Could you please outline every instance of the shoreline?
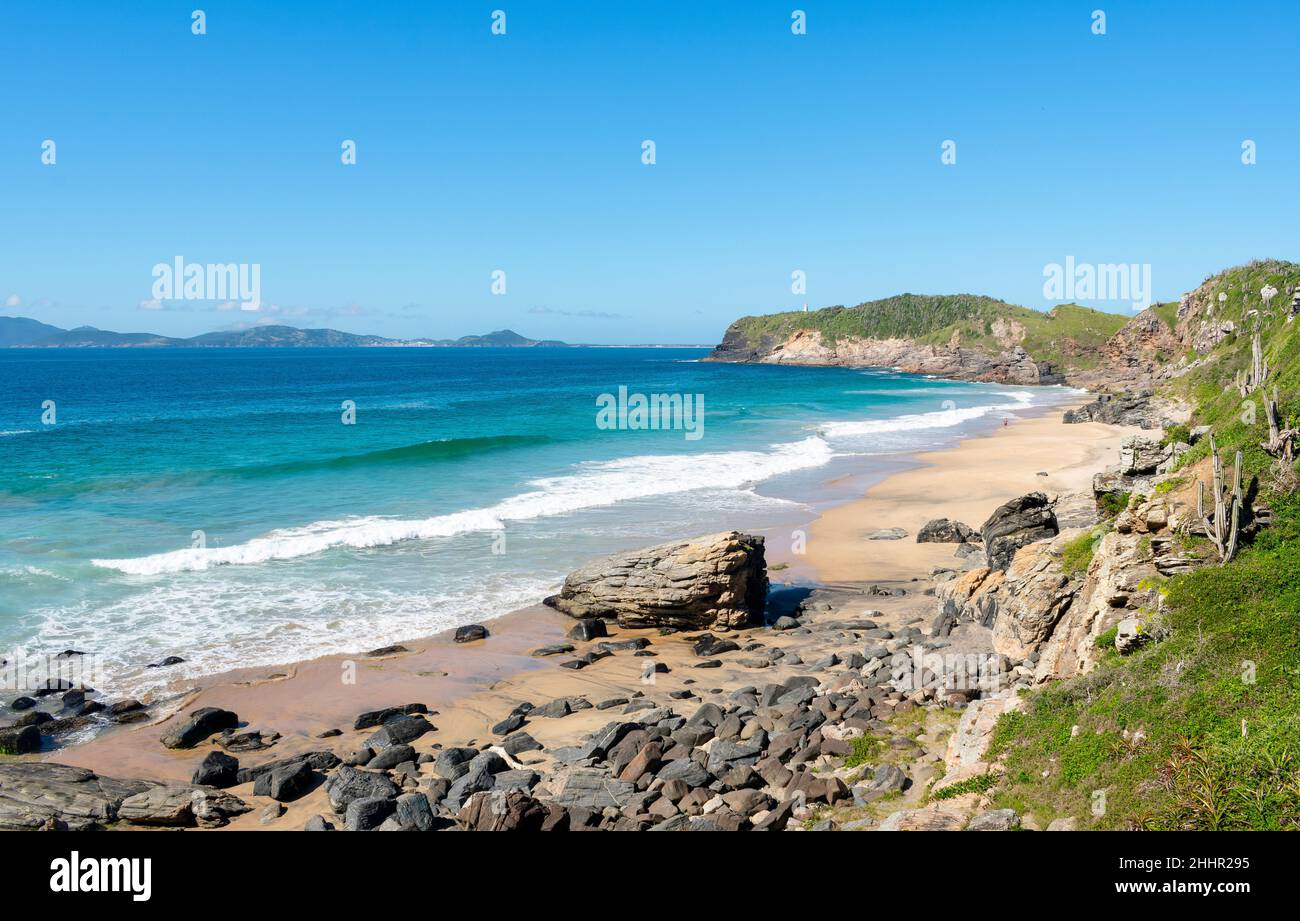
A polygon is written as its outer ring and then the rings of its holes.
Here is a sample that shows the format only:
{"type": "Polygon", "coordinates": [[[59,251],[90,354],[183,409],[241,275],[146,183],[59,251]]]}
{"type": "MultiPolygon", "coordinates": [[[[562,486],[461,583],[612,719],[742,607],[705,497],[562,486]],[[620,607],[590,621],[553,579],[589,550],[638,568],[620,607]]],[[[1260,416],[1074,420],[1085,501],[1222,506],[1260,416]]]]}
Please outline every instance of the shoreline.
{"type": "MultiPolygon", "coordinates": [[[[522,700],[540,705],[564,697],[584,697],[592,703],[668,692],[675,701],[705,700],[743,686],[784,681],[808,669],[777,663],[759,672],[731,660],[716,670],[700,671],[685,634],[662,636],[655,630],[610,629],[611,641],[642,639],[668,673],[643,684],[643,659],[619,653],[580,671],[557,666],[572,656],[532,657],[532,650],[562,641],[575,620],[540,603],[485,622],[491,635],[483,641],[455,645],[450,631],[400,644],[410,651],[379,657],[332,655],[283,666],[242,669],[199,679],[163,720],[114,727],[83,743],[27,757],[89,768],[101,774],[186,784],[205,753],[218,749],[210,740],[191,750],[169,751],[157,741],[180,713],[211,705],[237,712],[243,727],[280,735],[267,749],[238,755],[241,765],[254,766],[311,751],[329,750],[346,759],[359,743],[350,728],[357,713],[416,702],[427,705],[436,730],[418,741],[423,752],[459,745],[480,747],[501,742],[490,730],[522,700]],[[321,739],[331,729],[342,734],[321,739]]],[[[1039,415],[960,440],[954,447],[911,456],[909,466],[869,485],[860,498],[822,510],[807,528],[807,554],[799,555],[768,534],[768,561],[773,594],[788,588],[839,592],[834,618],[869,615],[897,628],[932,618],[934,602],[918,585],[907,588],[905,598],[879,598],[862,590],[869,583],[902,586],[925,581],[932,566],[961,568],[952,544],[916,544],[915,530],[929,518],[950,517],[978,527],[997,504],[1034,489],[1062,493],[1088,488],[1092,476],[1135,429],[1093,423],[1064,426],[1053,406],[1039,415]],[[888,527],[903,527],[909,534],[900,540],[864,540],[865,532],[888,527]]],[[[609,722],[610,714],[594,706],[560,720],[529,721],[529,731],[549,751],[572,743],[609,722]]],[[[264,827],[253,812],[234,821],[230,828],[295,830],[310,816],[330,810],[322,789],[287,805],[285,816],[264,827]]],[[[757,624],[726,634],[739,642],[803,652],[810,641],[757,624]]],[[[253,802],[250,784],[230,791],[253,802]]],[[[577,655],[597,644],[574,642],[577,655]]]]}

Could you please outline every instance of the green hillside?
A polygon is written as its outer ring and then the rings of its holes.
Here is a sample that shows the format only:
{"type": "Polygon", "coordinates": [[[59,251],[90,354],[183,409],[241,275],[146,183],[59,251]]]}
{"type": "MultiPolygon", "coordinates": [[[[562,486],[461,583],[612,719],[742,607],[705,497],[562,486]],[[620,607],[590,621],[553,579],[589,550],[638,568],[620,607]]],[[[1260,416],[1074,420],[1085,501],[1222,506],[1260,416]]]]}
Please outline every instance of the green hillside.
{"type": "MultiPolygon", "coordinates": [[[[1292,293],[1300,283],[1300,264],[1269,261],[1232,269],[1209,278],[1193,295],[1185,318],[1177,320],[1177,305],[1163,305],[1161,315],[1191,347],[1206,320],[1236,328],[1200,355],[1189,349],[1192,369],[1167,384],[1167,391],[1187,398],[1196,407],[1192,425],[1211,425],[1228,465],[1237,449],[1243,453],[1243,483],[1252,509],[1272,511],[1272,523],[1249,539],[1231,562],[1160,580],[1169,637],[1123,659],[1112,650],[1093,672],[1034,693],[1026,710],[1003,718],[995,735],[994,750],[1004,756],[1006,773],[994,792],[994,804],[1033,812],[1045,821],[1064,814],[1077,817],[1082,827],[1169,829],[1300,829],[1300,495],[1296,465],[1273,460],[1259,445],[1268,435],[1261,397],[1278,386],[1283,426],[1296,427],[1300,412],[1300,321],[1287,323],[1292,293]],[[1270,371],[1262,389],[1244,398],[1236,387],[1237,373],[1251,362],[1251,336],[1257,322],[1270,371]],[[1104,814],[1094,812],[1097,791],[1106,791],[1104,814]],[[1279,292],[1267,303],[1260,292],[1267,285],[1279,292]]],[[[1161,489],[1191,489],[1209,451],[1208,439],[1201,439],[1161,489]]],[[[1189,550],[1207,540],[1183,534],[1189,550]]],[[[1186,438],[1182,427],[1166,437],[1186,438]]]]}
{"type": "Polygon", "coordinates": [[[728,332],[728,340],[755,349],[781,342],[799,330],[817,330],[828,345],[843,339],[881,339],[904,338],[935,345],[949,344],[956,333],[962,346],[996,353],[1019,343],[1037,360],[1078,367],[1095,365],[1097,349],[1126,323],[1126,317],[1073,305],[1063,305],[1045,313],[976,294],[930,295],[903,294],[850,307],[834,306],[807,313],[796,311],[745,317],[735,322],[728,332]]]}

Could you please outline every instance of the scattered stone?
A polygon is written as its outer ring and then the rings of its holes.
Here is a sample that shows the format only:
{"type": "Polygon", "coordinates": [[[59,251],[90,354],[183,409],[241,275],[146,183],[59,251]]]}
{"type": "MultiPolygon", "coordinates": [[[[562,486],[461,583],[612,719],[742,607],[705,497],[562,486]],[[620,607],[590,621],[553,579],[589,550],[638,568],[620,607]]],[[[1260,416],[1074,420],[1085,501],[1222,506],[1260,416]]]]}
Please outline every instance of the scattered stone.
{"type": "Polygon", "coordinates": [[[179,664],[183,664],[186,660],[178,656],[169,656],[156,663],[151,663],[146,666],[148,668],[162,668],[174,666],[179,664]]]}
{"type": "Polygon", "coordinates": [[[395,644],[374,649],[363,654],[367,657],[374,658],[390,657],[398,654],[411,652],[408,648],[399,644],[395,644]]]}
{"type": "Polygon", "coordinates": [[[868,532],[865,536],[865,540],[899,540],[907,536],[908,532],[904,528],[893,527],[879,529],[868,532]]]}
{"type": "Polygon", "coordinates": [[[566,654],[574,651],[575,647],[571,644],[552,644],[532,651],[531,656],[536,657],[547,657],[555,655],[566,654]]]}
{"type": "Polygon", "coordinates": [[[454,642],[459,643],[465,643],[483,640],[488,637],[489,631],[483,626],[479,624],[469,624],[457,628],[453,638],[454,642]]]}

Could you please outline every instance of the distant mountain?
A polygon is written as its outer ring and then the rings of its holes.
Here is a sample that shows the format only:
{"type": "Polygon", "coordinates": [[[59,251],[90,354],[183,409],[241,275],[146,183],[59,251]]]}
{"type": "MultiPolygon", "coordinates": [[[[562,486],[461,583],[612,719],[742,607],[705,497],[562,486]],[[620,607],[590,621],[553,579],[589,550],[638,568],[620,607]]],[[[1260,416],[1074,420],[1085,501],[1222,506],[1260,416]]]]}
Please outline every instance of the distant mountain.
{"type": "Polygon", "coordinates": [[[148,333],[121,333],[102,330],[87,325],[70,330],[63,330],[52,327],[45,327],[54,332],[29,342],[19,342],[11,343],[10,347],[87,348],[115,348],[172,346],[183,344],[184,340],[175,339],[148,333]]]}
{"type": "Polygon", "coordinates": [[[178,341],[179,345],[186,347],[222,348],[267,347],[283,348],[300,347],[379,347],[404,345],[404,341],[375,336],[352,334],[330,329],[302,329],[280,325],[271,325],[236,331],[214,332],[178,341]]]}
{"type": "Polygon", "coordinates": [[[387,347],[567,347],[566,343],[555,340],[533,340],[510,330],[501,330],[480,336],[467,336],[452,340],[413,339],[407,340],[348,333],[330,329],[301,329],[284,325],[261,326],[239,331],[219,331],[188,338],[176,338],[147,333],[119,333],[86,326],[66,330],[23,317],[0,317],[0,348],[162,348],[171,347],[204,348],[387,347]]]}
{"type": "Polygon", "coordinates": [[[567,347],[566,343],[556,340],[537,340],[529,339],[511,330],[500,330],[481,336],[465,336],[453,341],[440,340],[434,344],[459,347],[567,347]]]}
{"type": "Polygon", "coordinates": [[[26,344],[51,335],[64,332],[62,329],[27,318],[21,317],[10,317],[0,316],[0,348],[26,344]]]}

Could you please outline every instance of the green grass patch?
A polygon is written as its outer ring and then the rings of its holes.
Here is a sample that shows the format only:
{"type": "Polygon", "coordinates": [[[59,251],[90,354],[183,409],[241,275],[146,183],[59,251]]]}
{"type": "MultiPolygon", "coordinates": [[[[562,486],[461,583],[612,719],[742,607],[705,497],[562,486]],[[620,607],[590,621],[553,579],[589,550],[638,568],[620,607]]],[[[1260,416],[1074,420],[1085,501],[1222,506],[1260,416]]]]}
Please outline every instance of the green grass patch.
{"type": "Polygon", "coordinates": [[[989,772],[984,774],[976,775],[933,792],[929,798],[935,801],[950,799],[968,793],[982,793],[992,788],[997,782],[998,778],[989,772]]]}
{"type": "Polygon", "coordinates": [[[1095,553],[1096,546],[1106,532],[1107,528],[1099,527],[1084,532],[1067,543],[1062,549],[1060,562],[1064,573],[1071,578],[1082,576],[1087,570],[1095,553]]]}
{"type": "Polygon", "coordinates": [[[853,768],[873,763],[879,759],[885,747],[885,739],[877,736],[863,735],[850,740],[851,752],[845,759],[844,766],[848,768],[853,768]]]}

